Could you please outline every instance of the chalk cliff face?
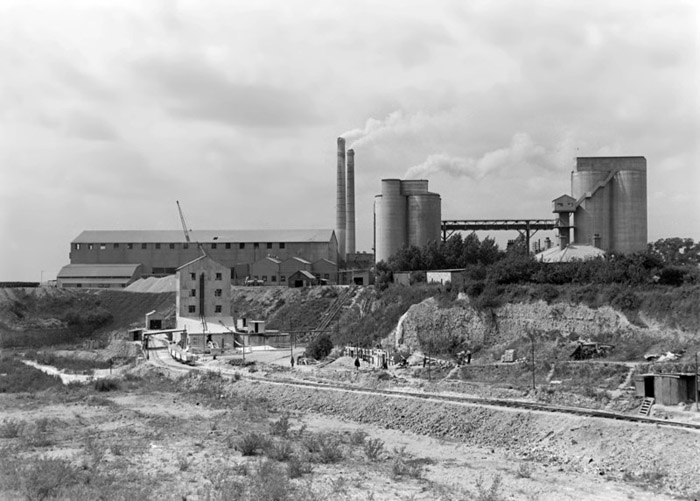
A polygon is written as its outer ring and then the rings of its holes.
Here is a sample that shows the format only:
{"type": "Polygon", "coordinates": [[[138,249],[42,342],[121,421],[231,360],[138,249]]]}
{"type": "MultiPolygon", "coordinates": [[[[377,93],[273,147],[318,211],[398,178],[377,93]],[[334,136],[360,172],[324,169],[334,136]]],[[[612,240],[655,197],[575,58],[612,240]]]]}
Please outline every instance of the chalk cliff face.
{"type": "Polygon", "coordinates": [[[548,304],[544,302],[507,304],[491,310],[477,310],[471,306],[467,295],[461,295],[455,305],[447,308],[440,308],[436,299],[430,298],[413,306],[403,315],[391,337],[393,345],[418,347],[418,332],[430,332],[459,338],[472,344],[496,344],[523,337],[529,328],[548,333],[558,331],[559,335],[570,339],[587,338],[613,333],[625,335],[648,330],[630,324],[624,315],[610,307],[592,309],[584,305],[556,304],[548,304]]]}

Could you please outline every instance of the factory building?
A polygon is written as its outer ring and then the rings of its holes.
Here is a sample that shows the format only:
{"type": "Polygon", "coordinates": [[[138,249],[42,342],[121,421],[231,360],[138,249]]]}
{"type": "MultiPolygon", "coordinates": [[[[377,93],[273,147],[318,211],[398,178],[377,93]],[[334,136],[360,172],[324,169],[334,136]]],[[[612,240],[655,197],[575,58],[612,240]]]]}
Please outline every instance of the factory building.
{"type": "MultiPolygon", "coordinates": [[[[227,267],[230,281],[240,285],[250,273],[250,266],[269,256],[281,262],[294,258],[300,258],[310,263],[323,259],[336,263],[338,256],[338,243],[334,230],[231,230],[191,231],[189,243],[181,231],[114,231],[92,230],[83,232],[71,242],[70,265],[92,265],[94,274],[113,273],[112,269],[102,265],[141,265],[140,272],[141,276],[162,276],[175,274],[177,269],[201,256],[200,246],[211,258],[227,267]]],[[[102,278],[93,275],[93,282],[102,278]]]]}
{"type": "Polygon", "coordinates": [[[428,192],[428,180],[413,180],[383,179],[381,183],[381,194],[375,196],[374,209],[375,224],[374,233],[376,262],[387,260],[390,256],[403,247],[408,246],[424,247],[429,241],[439,241],[441,237],[441,199],[439,194],[428,192]]]}

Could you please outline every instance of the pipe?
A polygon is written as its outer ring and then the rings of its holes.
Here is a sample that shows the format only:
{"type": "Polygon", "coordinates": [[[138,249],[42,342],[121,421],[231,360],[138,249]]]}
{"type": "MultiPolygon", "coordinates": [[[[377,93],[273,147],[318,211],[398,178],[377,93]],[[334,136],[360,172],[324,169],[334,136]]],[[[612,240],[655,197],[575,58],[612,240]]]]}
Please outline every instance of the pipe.
{"type": "Polygon", "coordinates": [[[345,255],[354,254],[356,250],[355,239],[355,198],[354,175],[354,150],[350,148],[347,152],[347,165],[346,188],[346,226],[345,255]]]}

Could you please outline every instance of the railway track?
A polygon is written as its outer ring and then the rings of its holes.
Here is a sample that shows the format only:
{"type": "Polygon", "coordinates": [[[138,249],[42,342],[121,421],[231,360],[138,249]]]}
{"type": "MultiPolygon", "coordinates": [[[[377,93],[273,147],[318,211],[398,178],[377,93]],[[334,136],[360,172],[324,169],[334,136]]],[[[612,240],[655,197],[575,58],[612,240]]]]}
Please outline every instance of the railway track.
{"type": "MultiPolygon", "coordinates": [[[[406,391],[360,387],[341,383],[312,381],[278,377],[273,379],[252,375],[241,375],[241,379],[272,385],[288,386],[326,391],[352,392],[362,394],[383,396],[393,398],[406,398],[459,405],[480,406],[495,408],[504,408],[516,410],[564,414],[603,419],[633,422],[648,425],[696,430],[700,431],[700,424],[680,422],[592,409],[551,405],[543,403],[517,400],[497,399],[467,396],[448,395],[437,393],[406,391]]],[[[185,366],[170,359],[167,350],[158,350],[150,360],[157,365],[179,373],[185,373],[193,371],[214,371],[202,366],[185,366]]],[[[216,370],[224,376],[232,377],[237,371],[233,369],[216,370]]]]}

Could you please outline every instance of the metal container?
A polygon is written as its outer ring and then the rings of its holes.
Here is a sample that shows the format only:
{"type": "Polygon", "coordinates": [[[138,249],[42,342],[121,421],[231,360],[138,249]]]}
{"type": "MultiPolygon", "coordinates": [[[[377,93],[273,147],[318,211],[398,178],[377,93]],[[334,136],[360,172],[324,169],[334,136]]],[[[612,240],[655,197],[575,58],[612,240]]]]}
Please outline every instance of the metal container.
{"type": "Polygon", "coordinates": [[[438,194],[429,193],[408,196],[407,230],[407,241],[408,245],[414,245],[419,247],[423,247],[431,241],[435,241],[439,242],[441,234],[441,199],[438,194]]]}

